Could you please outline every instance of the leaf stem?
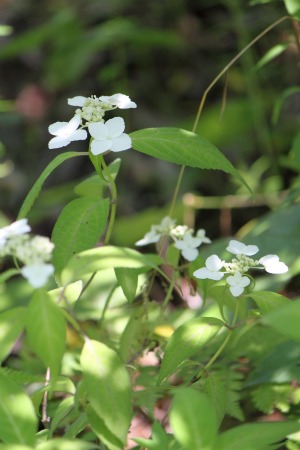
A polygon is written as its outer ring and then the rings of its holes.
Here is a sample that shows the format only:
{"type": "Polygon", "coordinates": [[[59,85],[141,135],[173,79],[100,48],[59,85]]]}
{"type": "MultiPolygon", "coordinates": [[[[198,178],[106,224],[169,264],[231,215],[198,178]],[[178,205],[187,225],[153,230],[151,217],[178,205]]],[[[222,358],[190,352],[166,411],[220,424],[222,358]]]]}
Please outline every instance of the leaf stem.
{"type": "Polygon", "coordinates": [[[117,188],[114,179],[109,170],[105,162],[103,156],[101,159],[101,163],[106,177],[109,182],[109,187],[111,194],[111,205],[109,222],[104,242],[104,245],[107,245],[109,243],[111,236],[115,220],[116,213],[117,199],[117,188]]]}

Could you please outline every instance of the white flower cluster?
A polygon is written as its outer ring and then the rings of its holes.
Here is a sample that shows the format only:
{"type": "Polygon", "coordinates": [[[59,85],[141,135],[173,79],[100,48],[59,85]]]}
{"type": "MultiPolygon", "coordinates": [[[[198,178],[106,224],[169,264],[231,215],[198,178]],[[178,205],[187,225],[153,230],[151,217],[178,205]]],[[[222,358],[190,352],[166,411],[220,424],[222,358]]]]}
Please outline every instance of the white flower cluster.
{"type": "Polygon", "coordinates": [[[217,281],[222,279],[225,274],[229,274],[226,279],[231,293],[235,298],[242,294],[246,286],[250,285],[250,278],[246,275],[249,269],[265,269],[267,273],[276,274],[281,274],[287,272],[288,268],[284,263],[280,261],[278,255],[267,255],[257,260],[249,258],[258,252],[259,248],[255,245],[247,245],[235,240],[231,240],[226,250],[237,256],[231,262],[227,263],[223,261],[216,255],[212,255],[207,258],[205,266],[195,271],[193,275],[197,278],[202,279],[209,279],[217,281]],[[220,270],[224,268],[224,272],[220,270]]]}
{"type": "Polygon", "coordinates": [[[93,155],[98,155],[109,151],[118,152],[130,149],[132,144],[131,139],[124,131],[125,127],[124,121],[121,117],[117,117],[104,121],[105,112],[117,108],[122,109],[137,108],[136,103],[132,102],[128,96],[119,93],[111,96],[102,96],[98,98],[95,96],[88,97],[78,96],[68,99],[68,104],[72,106],[77,106],[74,117],[68,122],[57,122],[49,126],[48,131],[55,137],[50,140],[48,145],[49,149],[54,149],[64,147],[73,141],[84,140],[88,137],[87,131],[83,128],[88,128],[89,133],[93,139],[91,145],[91,151],[93,155]]]}
{"type": "Polygon", "coordinates": [[[182,256],[189,261],[194,261],[197,257],[199,252],[198,249],[202,243],[211,243],[211,240],[207,237],[204,229],[199,229],[196,234],[196,236],[193,236],[194,230],[184,225],[180,225],[176,226],[176,221],[167,216],[162,220],[160,224],[151,226],[151,229],[141,240],[137,241],[135,245],[140,246],[158,242],[162,236],[168,236],[172,238],[174,242],[174,246],[181,251],[182,256]]]}
{"type": "Polygon", "coordinates": [[[53,274],[54,268],[52,264],[49,264],[54,246],[47,237],[40,236],[38,235],[33,237],[28,234],[31,230],[29,225],[27,219],[22,219],[0,229],[0,257],[11,256],[15,257],[24,264],[20,271],[24,278],[35,288],[42,287],[47,282],[49,277],[53,274]]]}

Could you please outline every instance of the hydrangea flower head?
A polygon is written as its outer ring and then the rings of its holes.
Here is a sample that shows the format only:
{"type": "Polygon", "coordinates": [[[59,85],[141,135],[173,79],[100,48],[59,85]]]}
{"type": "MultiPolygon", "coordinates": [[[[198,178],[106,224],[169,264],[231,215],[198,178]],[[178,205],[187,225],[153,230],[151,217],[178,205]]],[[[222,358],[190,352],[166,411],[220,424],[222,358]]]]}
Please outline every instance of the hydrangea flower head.
{"type": "Polygon", "coordinates": [[[87,137],[87,131],[77,128],[81,125],[81,119],[79,115],[75,115],[69,122],[57,122],[49,126],[48,130],[49,130],[50,134],[56,136],[50,140],[48,145],[49,149],[61,148],[69,144],[73,141],[81,140],[85,140],[87,137]]]}
{"type": "Polygon", "coordinates": [[[109,120],[104,124],[100,122],[96,123],[90,123],[88,127],[89,131],[91,135],[94,139],[91,144],[91,151],[94,155],[98,155],[104,153],[109,150],[114,152],[118,152],[126,150],[131,148],[132,143],[131,139],[128,135],[124,133],[125,128],[125,124],[123,119],[119,117],[114,118],[109,120]]]}

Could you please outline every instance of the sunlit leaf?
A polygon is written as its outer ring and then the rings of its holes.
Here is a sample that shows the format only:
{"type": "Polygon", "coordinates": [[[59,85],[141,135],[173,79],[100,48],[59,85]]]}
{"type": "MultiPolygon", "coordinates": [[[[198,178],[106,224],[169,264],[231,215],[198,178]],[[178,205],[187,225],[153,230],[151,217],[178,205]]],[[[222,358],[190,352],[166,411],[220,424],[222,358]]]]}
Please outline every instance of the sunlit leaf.
{"type": "Polygon", "coordinates": [[[282,334],[300,343],[300,329],[299,325],[300,321],[300,299],[290,302],[283,306],[271,312],[263,318],[263,322],[268,325],[274,328],[282,334]]]}
{"type": "Polygon", "coordinates": [[[221,320],[215,318],[205,317],[200,317],[191,320],[185,323],[176,330],[171,336],[166,347],[159,375],[157,383],[160,384],[165,378],[173,373],[183,361],[189,358],[198,351],[217,334],[224,324],[221,320]]]}
{"type": "Polygon", "coordinates": [[[0,350],[0,360],[1,362],[8,356],[21,333],[25,326],[25,313],[26,309],[22,307],[17,307],[0,313],[0,343],[1,341],[0,350]]]}
{"type": "Polygon", "coordinates": [[[170,421],[175,437],[181,444],[185,450],[212,450],[217,436],[217,420],[211,404],[207,397],[203,394],[191,388],[179,388],[175,393],[170,414],[170,421]]]}
{"type": "Polygon", "coordinates": [[[266,314],[281,307],[282,306],[290,303],[291,301],[287,298],[281,295],[274,292],[266,291],[255,291],[253,292],[247,296],[252,298],[255,302],[263,314],[266,314]]]}
{"type": "Polygon", "coordinates": [[[29,397],[24,392],[19,385],[10,380],[8,376],[0,372],[0,438],[3,442],[27,445],[33,445],[35,442],[35,435],[37,427],[37,418],[34,411],[33,405],[29,397]]]}

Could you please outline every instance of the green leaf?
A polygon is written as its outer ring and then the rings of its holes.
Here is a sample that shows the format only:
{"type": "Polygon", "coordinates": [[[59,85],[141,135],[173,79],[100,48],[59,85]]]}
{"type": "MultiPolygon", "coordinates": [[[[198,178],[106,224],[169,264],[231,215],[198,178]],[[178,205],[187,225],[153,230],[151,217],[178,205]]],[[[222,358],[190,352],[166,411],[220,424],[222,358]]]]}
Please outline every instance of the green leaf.
{"type": "Polygon", "coordinates": [[[263,318],[263,322],[268,325],[274,328],[282,334],[300,343],[300,329],[299,325],[300,321],[300,298],[283,306],[273,311],[267,315],[263,318]]]}
{"type": "Polygon", "coordinates": [[[85,413],[79,415],[76,419],[66,430],[64,436],[67,439],[74,439],[80,432],[84,430],[89,423],[87,416],[85,413]]]}
{"type": "Polygon", "coordinates": [[[122,267],[133,268],[138,268],[149,267],[154,268],[163,263],[163,259],[156,255],[146,254],[142,254],[135,250],[123,247],[105,246],[85,251],[72,257],[71,257],[61,275],[62,281],[64,285],[68,284],[79,279],[85,275],[91,274],[97,271],[112,268],[118,268],[122,267]]]}
{"type": "Polygon", "coordinates": [[[142,345],[142,341],[140,337],[142,333],[146,334],[145,328],[146,328],[145,322],[142,319],[145,313],[145,309],[144,305],[143,305],[134,309],[126,326],[120,338],[120,345],[119,352],[121,357],[125,363],[129,360],[132,355],[141,350],[142,345]]]}
{"type": "Polygon", "coordinates": [[[26,309],[22,307],[17,307],[19,308],[14,308],[1,313],[0,314],[0,340],[1,344],[0,349],[0,362],[2,362],[10,353],[14,345],[21,333],[25,326],[25,314],[26,309]]]}
{"type": "Polygon", "coordinates": [[[41,190],[44,183],[50,174],[59,166],[65,161],[71,158],[81,156],[86,156],[86,153],[71,152],[67,152],[57,156],[57,157],[53,159],[39,177],[29,192],[24,201],[22,205],[18,215],[18,219],[27,217],[33,205],[41,190]]]}
{"type": "Polygon", "coordinates": [[[267,314],[272,311],[282,307],[284,305],[292,303],[289,299],[281,295],[274,292],[266,291],[260,291],[258,292],[252,292],[251,294],[247,295],[247,297],[251,297],[255,302],[261,311],[263,315],[267,314]]]}
{"type": "Polygon", "coordinates": [[[87,411],[88,422],[90,426],[101,442],[103,442],[109,450],[124,450],[124,443],[118,439],[118,437],[113,434],[108,428],[105,424],[101,417],[98,416],[92,407],[89,404],[86,409],[87,411]]]}
{"type": "Polygon", "coordinates": [[[70,396],[63,399],[56,410],[54,415],[51,421],[51,425],[50,429],[52,433],[61,423],[62,421],[70,412],[73,409],[75,401],[74,400],[74,396],[70,396]]]}
{"type": "Polygon", "coordinates": [[[46,367],[50,367],[51,373],[51,378],[56,377],[60,371],[61,361],[65,350],[66,328],[64,316],[62,311],[52,300],[48,293],[41,289],[36,291],[31,300],[28,307],[26,322],[26,328],[29,346],[39,357],[42,360],[46,367]]]}
{"type": "Polygon", "coordinates": [[[204,169],[216,169],[229,173],[237,178],[252,192],[246,182],[226,157],[211,143],[197,134],[186,130],[175,128],[150,128],[137,131],[130,134],[132,141],[132,148],[136,150],[156,158],[181,165],[204,169]]]}
{"type": "Polygon", "coordinates": [[[176,330],[171,336],[166,347],[157,383],[160,384],[165,378],[173,373],[177,369],[180,364],[189,358],[198,351],[217,334],[224,324],[221,320],[211,317],[200,317],[191,320],[185,323],[176,330]]]}
{"type": "Polygon", "coordinates": [[[299,19],[300,17],[300,7],[299,0],[284,0],[285,6],[289,14],[295,16],[299,19]]]}
{"type": "Polygon", "coordinates": [[[178,440],[185,450],[212,450],[215,441],[217,436],[217,422],[215,414],[211,404],[207,397],[193,389],[189,388],[179,388],[175,394],[174,397],[170,414],[170,422],[176,439],[178,440]]]}
{"type": "Polygon", "coordinates": [[[37,418],[34,411],[33,405],[30,399],[17,384],[12,381],[2,372],[0,372],[0,439],[6,443],[12,443],[33,446],[35,442],[35,434],[37,430],[37,418]]]}
{"type": "Polygon", "coordinates": [[[258,62],[254,68],[259,69],[271,61],[282,53],[288,48],[290,44],[284,43],[285,44],[281,43],[276,45],[267,51],[264,55],[258,62]]]}
{"type": "MultiPolygon", "coordinates": [[[[102,343],[93,340],[86,342],[83,348],[80,361],[82,366],[84,383],[87,393],[87,397],[95,413],[103,423],[104,426],[102,432],[105,438],[105,429],[119,441],[125,445],[127,439],[127,435],[132,415],[131,406],[131,386],[129,376],[121,360],[115,351],[111,349],[102,343]]],[[[96,432],[101,435],[101,429],[96,432]]]]}
{"type": "Polygon", "coordinates": [[[37,445],[36,449],[39,450],[90,450],[97,449],[100,447],[95,444],[81,440],[67,440],[63,438],[55,438],[55,439],[44,442],[38,445],[37,445]]]}
{"type": "Polygon", "coordinates": [[[62,211],[53,229],[52,240],[55,245],[52,260],[57,272],[60,273],[72,255],[76,254],[84,250],[94,247],[99,239],[105,228],[109,212],[109,199],[99,200],[86,197],[73,200],[62,211]]]}
{"type": "Polygon", "coordinates": [[[265,450],[275,443],[285,438],[289,434],[299,430],[299,423],[295,421],[295,422],[269,422],[242,425],[231,429],[221,434],[216,443],[214,450],[265,450]]]}
{"type": "Polygon", "coordinates": [[[164,430],[159,422],[154,422],[153,426],[152,427],[151,439],[135,438],[134,441],[143,447],[145,447],[149,450],[158,450],[167,449],[169,448],[170,436],[164,430]]]}
{"type": "Polygon", "coordinates": [[[207,395],[210,400],[215,412],[218,424],[220,424],[222,421],[226,412],[226,400],[228,393],[225,388],[225,386],[223,382],[220,378],[216,372],[209,373],[204,382],[203,389],[203,393],[207,395]]]}
{"type": "Polygon", "coordinates": [[[122,289],[124,294],[130,304],[134,300],[136,296],[137,287],[138,283],[138,276],[140,272],[139,269],[129,268],[115,268],[115,274],[118,282],[122,289]]]}

